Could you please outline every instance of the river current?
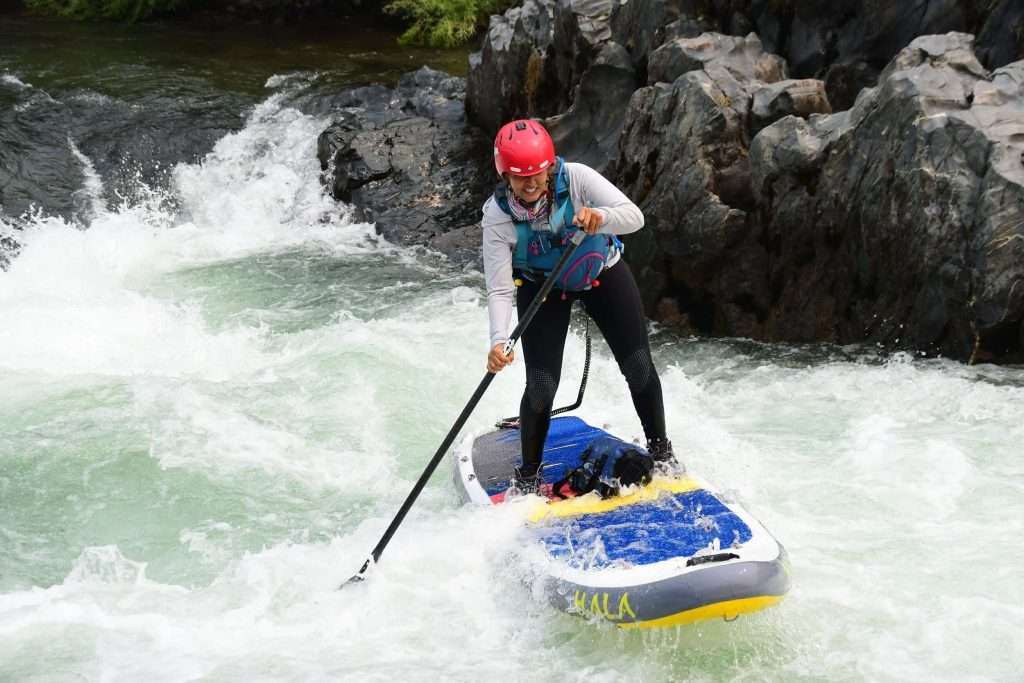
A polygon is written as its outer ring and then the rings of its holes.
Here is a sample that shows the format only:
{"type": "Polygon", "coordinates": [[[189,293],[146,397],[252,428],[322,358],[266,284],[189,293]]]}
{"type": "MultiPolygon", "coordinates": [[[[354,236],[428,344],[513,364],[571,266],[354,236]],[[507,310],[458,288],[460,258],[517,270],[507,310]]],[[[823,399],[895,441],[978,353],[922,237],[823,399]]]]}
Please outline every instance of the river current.
{"type": "MultiPolygon", "coordinates": [[[[0,236],[22,245],[0,276],[0,681],[482,680],[677,681],[1020,681],[1024,655],[1024,371],[849,347],[789,346],[688,338],[654,326],[652,341],[666,396],[670,435],[687,467],[739,497],[790,553],[792,591],[778,607],[731,622],[707,622],[663,631],[625,632],[553,611],[534,594],[530,577],[507,558],[521,521],[507,510],[462,507],[444,462],[366,582],[338,591],[376,542],[484,373],[487,327],[482,275],[429,252],[390,245],[321,191],[315,138],[330,123],[332,94],[347,84],[388,81],[422,64],[464,72],[466,55],[399,50],[387,36],[339,30],[313,35],[192,34],[177,26],[97,30],[0,15],[0,236]]],[[[627,438],[641,435],[624,382],[599,336],[581,416],[627,438]]],[[[520,361],[496,379],[466,425],[477,434],[517,408],[524,373],[520,361]]],[[[573,402],[583,365],[583,328],[576,326],[568,343],[559,404],[573,402]]]]}

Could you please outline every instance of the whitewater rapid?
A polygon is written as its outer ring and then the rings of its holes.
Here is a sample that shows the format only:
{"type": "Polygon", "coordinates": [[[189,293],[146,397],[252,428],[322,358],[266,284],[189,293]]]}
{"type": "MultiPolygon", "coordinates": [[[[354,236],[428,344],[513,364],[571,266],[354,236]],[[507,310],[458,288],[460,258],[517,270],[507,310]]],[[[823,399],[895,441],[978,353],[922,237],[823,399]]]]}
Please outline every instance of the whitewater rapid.
{"type": "MultiPolygon", "coordinates": [[[[103,179],[73,138],[66,141],[84,171],[78,220],[47,215],[0,216],[0,228],[22,244],[0,284],[0,680],[539,680],[1018,680],[1024,657],[1024,590],[1021,586],[1024,476],[1024,371],[854,349],[772,346],[737,340],[695,340],[654,328],[654,352],[665,390],[670,434],[686,466],[741,498],[789,550],[793,588],[781,606],[731,623],[704,623],[663,632],[625,633],[550,610],[532,590],[532,578],[508,559],[521,522],[513,510],[462,508],[443,464],[366,582],[338,591],[370,551],[483,374],[487,327],[482,275],[429,252],[392,246],[322,192],[314,141],[330,121],[289,108],[286,89],[303,87],[301,79],[277,79],[237,132],[224,136],[200,162],[174,166],[167,187],[138,186],[130,199],[111,201],[103,179]]],[[[600,338],[581,417],[630,439],[641,434],[624,382],[600,338]]],[[[517,407],[524,372],[520,361],[497,378],[467,425],[476,434],[517,407]]],[[[569,340],[558,404],[572,403],[583,367],[583,339],[577,328],[569,340]]],[[[30,88],[32,83],[8,73],[9,87],[30,88]]]]}

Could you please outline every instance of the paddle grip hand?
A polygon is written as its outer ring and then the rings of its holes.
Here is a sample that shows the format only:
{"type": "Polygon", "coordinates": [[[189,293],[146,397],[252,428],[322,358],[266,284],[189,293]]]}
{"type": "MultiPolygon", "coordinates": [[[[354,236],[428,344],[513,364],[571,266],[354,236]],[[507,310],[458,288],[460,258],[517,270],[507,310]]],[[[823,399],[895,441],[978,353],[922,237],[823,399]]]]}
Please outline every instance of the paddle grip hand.
{"type": "MultiPolygon", "coordinates": [[[[585,237],[585,231],[581,230],[571,234],[570,240],[573,246],[561,258],[553,271],[549,275],[527,310],[519,324],[504,344],[495,345],[488,354],[487,369],[489,373],[495,374],[514,361],[514,347],[525,328],[543,302],[554,283],[556,275],[560,271],[576,248],[581,244],[585,237]]],[[[597,226],[601,222],[600,214],[593,212],[597,217],[597,226]]]]}
{"type": "Polygon", "coordinates": [[[495,373],[499,372],[505,367],[511,364],[514,360],[513,344],[507,343],[495,345],[490,351],[487,358],[487,368],[488,372],[495,373]]]}
{"type": "Polygon", "coordinates": [[[595,209],[588,207],[583,207],[577,211],[573,219],[573,224],[579,227],[590,236],[598,232],[603,222],[603,216],[601,212],[595,209]]]}

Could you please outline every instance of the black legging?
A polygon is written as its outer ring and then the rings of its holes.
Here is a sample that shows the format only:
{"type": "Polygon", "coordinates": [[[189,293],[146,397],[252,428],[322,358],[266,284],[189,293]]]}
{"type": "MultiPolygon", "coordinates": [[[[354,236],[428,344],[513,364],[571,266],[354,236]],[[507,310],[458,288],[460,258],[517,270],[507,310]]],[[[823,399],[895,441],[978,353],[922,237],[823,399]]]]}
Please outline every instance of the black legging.
{"type": "MultiPolygon", "coordinates": [[[[526,365],[526,386],[520,406],[520,421],[523,459],[522,474],[530,476],[539,468],[560,376],[564,348],[573,300],[579,299],[604,336],[627,382],[636,411],[648,440],[665,439],[666,431],[661,383],[652,360],[639,291],[629,266],[622,259],[599,274],[599,286],[586,291],[567,294],[563,300],[561,290],[552,290],[523,335],[523,352],[526,365]]],[[[539,290],[540,283],[527,280],[517,290],[517,309],[521,317],[539,290]]]]}

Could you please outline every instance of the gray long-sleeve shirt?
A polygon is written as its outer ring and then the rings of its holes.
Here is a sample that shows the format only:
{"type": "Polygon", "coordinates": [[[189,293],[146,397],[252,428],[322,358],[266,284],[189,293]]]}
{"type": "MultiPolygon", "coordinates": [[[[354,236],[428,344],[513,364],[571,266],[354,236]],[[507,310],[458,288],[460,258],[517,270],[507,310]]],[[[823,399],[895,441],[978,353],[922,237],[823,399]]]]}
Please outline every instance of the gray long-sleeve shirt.
{"type": "MultiPolygon", "coordinates": [[[[514,304],[513,255],[518,237],[516,228],[510,216],[502,210],[492,196],[483,204],[483,257],[490,325],[490,348],[507,341],[510,331],[511,316],[514,304]]],[[[599,211],[604,216],[599,232],[620,235],[635,232],[644,226],[644,218],[640,209],[614,185],[595,170],[583,164],[565,162],[565,171],[568,178],[570,195],[574,208],[590,207],[599,211]]],[[[614,264],[619,258],[618,251],[613,251],[609,256],[606,267],[614,264]]],[[[534,230],[546,230],[550,227],[545,223],[532,226],[534,230]]]]}

